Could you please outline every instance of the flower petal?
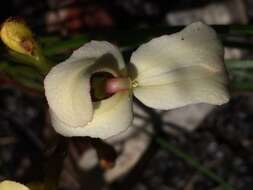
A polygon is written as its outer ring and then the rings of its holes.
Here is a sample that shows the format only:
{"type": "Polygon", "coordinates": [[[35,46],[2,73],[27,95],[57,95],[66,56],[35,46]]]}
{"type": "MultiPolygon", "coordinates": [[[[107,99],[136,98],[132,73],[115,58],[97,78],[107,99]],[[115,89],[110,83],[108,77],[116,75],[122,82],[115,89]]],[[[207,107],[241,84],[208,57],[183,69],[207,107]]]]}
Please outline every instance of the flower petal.
{"type": "Polygon", "coordinates": [[[214,104],[221,104],[228,101],[228,96],[227,89],[225,88],[227,81],[223,58],[224,52],[223,47],[219,41],[214,30],[208,26],[200,22],[196,22],[188,26],[180,32],[170,35],[165,35],[154,39],[138,48],[133,54],[131,58],[131,62],[133,67],[132,72],[132,78],[137,81],[138,87],[134,88],[134,95],[148,106],[159,109],[169,109],[182,106],[189,104],[202,102],[214,104]]]}
{"type": "Polygon", "coordinates": [[[50,108],[57,117],[57,118],[71,127],[82,127],[92,120],[93,116],[93,107],[90,92],[90,77],[94,72],[107,71],[115,75],[119,75],[125,69],[123,59],[118,49],[108,42],[101,42],[93,41],[86,44],[74,52],[70,58],[52,68],[45,78],[44,83],[46,96],[50,108]]]}
{"type": "Polygon", "coordinates": [[[110,43],[105,41],[91,41],[91,42],[86,44],[75,51],[73,53],[71,57],[71,58],[76,59],[85,59],[83,58],[92,59],[97,59],[103,55],[109,55],[107,54],[114,55],[112,56],[116,59],[115,61],[117,65],[116,66],[116,67],[112,69],[116,69],[120,71],[120,75],[122,76],[126,76],[126,69],[124,60],[121,53],[117,47],[110,43]]]}
{"type": "Polygon", "coordinates": [[[227,91],[222,82],[225,79],[220,75],[214,75],[211,77],[203,78],[199,79],[187,80],[182,81],[163,85],[143,86],[137,87],[134,91],[134,95],[147,106],[158,109],[171,109],[184,106],[189,104],[198,103],[206,103],[218,105],[225,103],[229,100],[229,95],[227,91]]]}
{"type": "Polygon", "coordinates": [[[127,92],[121,92],[117,93],[110,98],[102,101],[95,104],[94,107],[98,107],[94,111],[93,120],[83,127],[74,128],[70,127],[56,116],[53,112],[51,114],[53,126],[55,126],[55,130],[59,133],[65,136],[88,136],[96,138],[100,138],[104,139],[110,137],[126,130],[131,124],[133,116],[132,113],[132,102],[131,95],[127,92]]]}
{"type": "Polygon", "coordinates": [[[176,70],[180,68],[194,66],[200,66],[207,69],[211,71],[215,71],[223,69],[223,56],[224,52],[221,44],[217,38],[217,36],[214,30],[208,26],[200,22],[192,24],[188,26],[180,32],[170,35],[166,35],[156,38],[155,38],[147,43],[142,45],[132,54],[130,62],[134,64],[136,71],[138,75],[137,78],[140,84],[142,79],[149,78],[150,76],[166,74],[171,71],[176,70]]]}
{"type": "Polygon", "coordinates": [[[46,77],[44,83],[45,88],[45,92],[48,102],[49,106],[60,119],[65,122],[70,124],[74,127],[82,126],[87,123],[92,119],[93,111],[91,98],[90,93],[90,83],[89,79],[91,74],[85,72],[95,61],[85,60],[82,62],[72,62],[67,60],[63,63],[56,65],[49,73],[46,77]]]}
{"type": "Polygon", "coordinates": [[[3,190],[29,190],[29,188],[24,185],[23,185],[20,183],[18,183],[14,181],[4,180],[6,181],[1,182],[0,185],[0,189],[3,190]]]}

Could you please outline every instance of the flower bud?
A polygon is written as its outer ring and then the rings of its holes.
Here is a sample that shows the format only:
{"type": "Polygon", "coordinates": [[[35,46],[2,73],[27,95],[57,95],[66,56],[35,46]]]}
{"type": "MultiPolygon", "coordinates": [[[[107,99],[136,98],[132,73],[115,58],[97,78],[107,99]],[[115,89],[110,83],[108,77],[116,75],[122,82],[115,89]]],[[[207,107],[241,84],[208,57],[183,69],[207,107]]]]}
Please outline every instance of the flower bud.
{"type": "Polygon", "coordinates": [[[22,184],[14,181],[6,180],[2,182],[0,182],[0,189],[3,190],[30,190],[29,188],[22,184]]]}
{"type": "Polygon", "coordinates": [[[30,55],[30,56],[34,54],[36,47],[37,46],[35,41],[34,41],[32,32],[22,19],[9,18],[3,23],[1,27],[0,34],[1,38],[5,45],[9,47],[12,50],[21,54],[30,55]]]}

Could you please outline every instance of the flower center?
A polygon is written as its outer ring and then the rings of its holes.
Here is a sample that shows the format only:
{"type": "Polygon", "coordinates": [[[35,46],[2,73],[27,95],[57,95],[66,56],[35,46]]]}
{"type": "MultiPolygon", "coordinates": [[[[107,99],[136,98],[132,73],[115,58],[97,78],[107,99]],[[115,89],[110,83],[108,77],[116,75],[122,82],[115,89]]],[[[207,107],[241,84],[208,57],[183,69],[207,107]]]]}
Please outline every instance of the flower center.
{"type": "Polygon", "coordinates": [[[111,94],[113,94],[117,92],[129,90],[129,89],[131,86],[131,82],[129,78],[126,78],[121,77],[117,78],[113,78],[109,79],[106,81],[106,85],[105,87],[106,93],[111,94]]]}
{"type": "Polygon", "coordinates": [[[91,77],[90,83],[91,85],[91,93],[92,101],[94,102],[109,98],[110,97],[114,94],[121,91],[129,90],[131,87],[131,82],[129,78],[120,77],[116,77],[111,74],[112,73],[106,72],[96,72],[98,73],[94,73],[91,77]]]}

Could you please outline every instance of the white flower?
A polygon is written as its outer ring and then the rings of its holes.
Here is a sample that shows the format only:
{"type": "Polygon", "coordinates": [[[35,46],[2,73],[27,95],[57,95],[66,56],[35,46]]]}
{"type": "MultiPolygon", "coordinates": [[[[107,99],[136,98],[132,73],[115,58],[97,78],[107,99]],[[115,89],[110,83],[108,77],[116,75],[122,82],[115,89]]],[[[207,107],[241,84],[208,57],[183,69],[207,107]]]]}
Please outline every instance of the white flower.
{"type": "Polygon", "coordinates": [[[132,54],[129,67],[125,65],[123,58],[118,48],[108,42],[102,41],[93,41],[84,45],[73,53],[70,58],[54,67],[47,75],[44,82],[46,96],[50,109],[52,124],[57,132],[65,136],[88,136],[102,138],[107,138],[117,134],[127,129],[131,124],[133,118],[132,105],[132,94],[146,105],[153,108],[160,109],[170,109],[196,103],[207,103],[219,105],[227,102],[229,98],[226,86],[227,82],[227,78],[225,70],[223,57],[224,53],[223,47],[219,41],[214,30],[203,23],[197,22],[188,26],[180,32],[170,35],[165,35],[154,39],[147,43],[142,45],[132,54]],[[106,98],[96,100],[91,96],[99,97],[95,94],[99,91],[108,95],[106,98]],[[94,83],[90,82],[95,78],[100,76],[100,80],[94,83]]]}
{"type": "Polygon", "coordinates": [[[0,190],[29,190],[29,188],[24,185],[21,184],[13,181],[6,180],[2,182],[0,182],[0,190]]]}

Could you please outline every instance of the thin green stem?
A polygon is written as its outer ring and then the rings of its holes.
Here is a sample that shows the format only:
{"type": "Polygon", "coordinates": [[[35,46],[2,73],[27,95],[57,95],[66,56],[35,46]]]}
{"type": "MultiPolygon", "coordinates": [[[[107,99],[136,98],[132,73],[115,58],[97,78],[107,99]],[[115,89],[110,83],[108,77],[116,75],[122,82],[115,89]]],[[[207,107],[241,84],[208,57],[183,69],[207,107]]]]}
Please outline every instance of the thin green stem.
{"type": "MultiPolygon", "coordinates": [[[[241,78],[242,79],[247,79],[248,81],[250,81],[248,80],[253,81],[253,76],[251,72],[243,71],[245,70],[241,70],[237,69],[239,70],[233,70],[233,72],[231,74],[237,75],[236,76],[241,78]]],[[[244,81],[243,81],[244,83],[246,82],[244,81]]]]}
{"type": "Polygon", "coordinates": [[[35,68],[43,75],[45,75],[50,69],[53,65],[47,58],[43,56],[42,52],[39,50],[37,51],[37,55],[35,56],[29,56],[18,53],[10,50],[9,52],[9,56],[8,57],[11,61],[20,63],[28,65],[35,68]]]}
{"type": "MultiPolygon", "coordinates": [[[[47,38],[45,37],[41,39],[45,46],[42,51],[47,55],[50,56],[61,53],[67,50],[80,47],[81,45],[90,40],[105,40],[115,42],[125,49],[125,48],[130,49],[134,48],[154,37],[157,36],[174,33],[181,30],[186,26],[156,26],[156,27],[132,29],[128,30],[111,30],[113,29],[93,31],[92,33],[88,33],[84,35],[74,35],[67,39],[62,39],[52,36],[47,38]]],[[[253,35],[253,25],[214,25],[212,26],[218,34],[226,36],[231,35],[243,36],[248,35],[253,35]]],[[[237,46],[239,44],[233,44],[237,46]]]]}
{"type": "MultiPolygon", "coordinates": [[[[48,47],[44,48],[43,51],[47,56],[52,56],[52,55],[66,52],[66,50],[69,50],[77,48],[84,44],[84,43],[89,41],[89,39],[84,35],[74,35],[68,39],[62,40],[64,39],[58,39],[58,41],[55,41],[53,44],[51,43],[48,44],[48,47]]],[[[43,42],[46,43],[48,42],[43,42]]]]}
{"type": "Polygon", "coordinates": [[[228,69],[253,69],[253,60],[226,60],[225,62],[228,69]]]}
{"type": "Polygon", "coordinates": [[[229,33],[231,34],[242,35],[253,35],[253,25],[231,25],[227,27],[230,27],[229,33]]]}

